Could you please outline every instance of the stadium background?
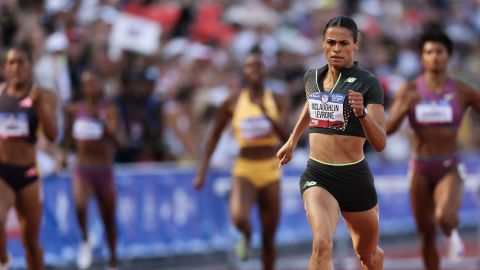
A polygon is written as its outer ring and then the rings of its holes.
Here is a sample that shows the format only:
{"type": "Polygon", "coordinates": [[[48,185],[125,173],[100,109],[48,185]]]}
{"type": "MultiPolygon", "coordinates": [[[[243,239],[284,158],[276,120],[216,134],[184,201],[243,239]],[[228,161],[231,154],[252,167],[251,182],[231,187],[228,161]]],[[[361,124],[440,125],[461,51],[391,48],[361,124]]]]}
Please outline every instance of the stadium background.
{"type": "MultiPolygon", "coordinates": [[[[195,166],[216,108],[231,91],[237,91],[243,84],[240,67],[245,56],[253,50],[259,51],[268,69],[267,86],[290,99],[287,129],[292,127],[303,104],[302,76],[307,69],[325,64],[321,50],[321,32],[326,21],[333,15],[342,14],[353,16],[361,30],[361,48],[356,59],[381,79],[387,99],[386,108],[388,114],[389,100],[402,82],[416,75],[420,69],[415,38],[425,24],[438,23],[443,25],[456,44],[450,68],[453,75],[477,86],[480,75],[480,59],[475,50],[480,44],[480,2],[475,0],[453,1],[442,0],[404,1],[385,0],[345,1],[321,0],[182,1],[18,0],[1,0],[0,19],[1,52],[13,44],[25,44],[31,47],[34,61],[34,74],[37,83],[56,92],[61,104],[58,109],[58,121],[62,123],[62,107],[81,98],[79,75],[87,68],[92,68],[105,79],[105,96],[119,106],[130,144],[116,156],[118,199],[119,252],[125,268],[140,269],[160,269],[184,267],[188,269],[220,269],[237,266],[241,269],[257,269],[257,264],[238,265],[230,253],[237,234],[230,225],[226,206],[229,186],[229,169],[238,150],[230,134],[224,134],[212,161],[212,168],[206,190],[196,194],[191,187],[195,166]]],[[[387,150],[382,153],[367,152],[369,161],[374,170],[380,195],[382,239],[384,245],[410,251],[409,258],[418,258],[414,228],[409,209],[405,178],[409,131],[406,127],[389,139],[387,150]]],[[[44,179],[45,206],[42,241],[46,249],[46,262],[50,267],[72,268],[79,237],[71,204],[69,169],[63,170],[57,164],[59,148],[40,139],[38,156],[44,179]]],[[[310,236],[296,182],[307,157],[306,143],[303,139],[291,165],[285,167],[282,185],[282,218],[278,239],[281,255],[279,269],[304,269],[309,246],[310,236]],[[298,256],[300,265],[292,265],[291,256],[298,256]]],[[[459,141],[468,171],[467,189],[462,210],[462,233],[466,235],[471,253],[465,269],[478,269],[478,241],[476,235],[479,219],[478,205],[480,128],[478,115],[469,113],[461,127],[459,141]]],[[[13,211],[7,229],[15,268],[24,266],[21,248],[17,236],[18,230],[13,211]]],[[[336,256],[338,267],[348,269],[352,251],[341,226],[337,232],[336,256]]],[[[92,206],[91,228],[98,267],[105,253],[102,227],[92,206]]],[[[411,264],[386,264],[386,269],[415,269],[420,266],[418,260],[411,264]]],[[[403,257],[392,251],[391,262],[396,262],[395,256],[403,257]]]]}

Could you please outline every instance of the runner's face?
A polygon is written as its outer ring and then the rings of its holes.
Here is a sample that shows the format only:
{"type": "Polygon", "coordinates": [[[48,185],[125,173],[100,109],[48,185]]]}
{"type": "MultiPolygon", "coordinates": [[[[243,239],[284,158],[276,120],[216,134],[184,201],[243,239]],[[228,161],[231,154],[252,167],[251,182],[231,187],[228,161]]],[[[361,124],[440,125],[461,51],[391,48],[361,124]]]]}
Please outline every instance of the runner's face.
{"type": "Polygon", "coordinates": [[[5,61],[4,72],[6,77],[10,83],[15,84],[21,84],[25,83],[30,79],[31,73],[31,64],[26,54],[20,50],[14,49],[10,49],[7,53],[5,61]]]}
{"type": "Polygon", "coordinates": [[[86,97],[96,97],[100,95],[101,93],[101,88],[97,79],[94,74],[90,72],[86,72],[82,75],[81,79],[83,92],[86,97]]]}
{"type": "Polygon", "coordinates": [[[350,67],[353,63],[353,56],[356,51],[359,47],[358,41],[355,42],[353,38],[352,33],[349,29],[342,27],[329,27],[326,31],[324,36],[323,47],[324,54],[329,64],[337,68],[350,67]]]}
{"type": "Polygon", "coordinates": [[[246,80],[250,83],[259,83],[263,81],[264,73],[264,68],[262,63],[259,57],[253,56],[251,56],[246,59],[243,70],[246,80]]]}
{"type": "Polygon", "coordinates": [[[431,41],[427,41],[423,46],[422,54],[421,59],[422,57],[422,64],[426,72],[427,71],[438,72],[445,71],[447,67],[449,59],[449,55],[446,47],[442,43],[438,42],[431,41]]]}

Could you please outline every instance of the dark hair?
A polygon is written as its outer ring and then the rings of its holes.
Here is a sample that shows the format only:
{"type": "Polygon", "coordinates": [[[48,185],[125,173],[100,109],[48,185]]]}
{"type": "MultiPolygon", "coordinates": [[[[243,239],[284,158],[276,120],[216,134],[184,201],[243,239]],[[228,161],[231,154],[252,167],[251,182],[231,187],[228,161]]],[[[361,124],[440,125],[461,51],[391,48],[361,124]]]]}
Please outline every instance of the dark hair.
{"type": "Polygon", "coordinates": [[[446,33],[442,30],[441,26],[435,25],[431,25],[427,27],[426,27],[424,31],[420,36],[418,46],[419,44],[419,50],[421,53],[426,42],[437,42],[443,44],[447,50],[448,54],[452,56],[453,50],[453,43],[446,33]]]}
{"type": "Polygon", "coordinates": [[[24,44],[19,44],[21,45],[15,45],[9,48],[5,51],[5,54],[4,59],[8,53],[9,52],[13,50],[22,52],[23,53],[24,53],[30,63],[32,63],[33,59],[32,52],[31,54],[31,49],[28,45],[24,44]]]}
{"type": "Polygon", "coordinates": [[[323,33],[324,37],[328,28],[333,27],[342,27],[347,29],[351,31],[353,39],[356,42],[358,40],[359,32],[357,25],[353,19],[349,17],[345,16],[339,16],[331,18],[325,26],[323,33]]]}
{"type": "Polygon", "coordinates": [[[132,67],[133,68],[128,68],[121,73],[121,79],[122,83],[143,82],[147,82],[152,83],[154,82],[156,78],[156,74],[152,74],[148,69],[132,67]]]}
{"type": "Polygon", "coordinates": [[[88,66],[87,66],[81,71],[80,76],[84,76],[86,74],[90,74],[97,80],[99,80],[101,76],[99,75],[100,73],[97,69],[96,67],[88,66]]]}

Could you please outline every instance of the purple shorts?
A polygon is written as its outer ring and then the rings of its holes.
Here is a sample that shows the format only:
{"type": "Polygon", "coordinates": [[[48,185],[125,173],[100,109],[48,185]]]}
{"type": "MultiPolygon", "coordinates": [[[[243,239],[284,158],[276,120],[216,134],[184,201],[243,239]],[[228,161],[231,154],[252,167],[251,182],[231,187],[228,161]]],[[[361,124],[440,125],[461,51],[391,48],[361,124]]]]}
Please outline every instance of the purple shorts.
{"type": "Polygon", "coordinates": [[[434,183],[438,182],[449,172],[453,169],[456,169],[460,162],[460,157],[456,155],[450,155],[448,156],[435,157],[421,158],[414,158],[410,160],[409,165],[410,168],[419,172],[430,181],[434,183]]]}
{"type": "Polygon", "coordinates": [[[76,164],[73,170],[73,181],[83,181],[89,183],[93,188],[95,193],[99,193],[103,195],[109,194],[114,191],[114,181],[113,170],[111,166],[88,166],[76,164]]]}

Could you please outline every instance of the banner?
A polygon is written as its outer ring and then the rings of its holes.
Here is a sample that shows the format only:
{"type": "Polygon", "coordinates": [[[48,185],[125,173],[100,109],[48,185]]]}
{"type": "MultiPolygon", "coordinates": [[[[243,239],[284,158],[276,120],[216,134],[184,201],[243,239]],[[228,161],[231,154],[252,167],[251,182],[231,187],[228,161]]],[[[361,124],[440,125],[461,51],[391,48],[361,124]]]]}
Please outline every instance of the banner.
{"type": "MultiPolygon", "coordinates": [[[[124,259],[207,253],[230,250],[234,245],[238,234],[231,224],[228,209],[228,200],[231,182],[229,171],[210,170],[204,188],[201,192],[194,191],[192,183],[195,172],[192,168],[179,167],[170,164],[166,165],[145,165],[116,167],[117,203],[118,247],[119,258],[124,259]]],[[[50,177],[43,180],[44,192],[44,214],[41,233],[41,241],[45,251],[46,264],[53,266],[73,265],[80,240],[80,236],[72,200],[71,182],[69,173],[50,177]]],[[[378,170],[373,166],[379,200],[381,235],[398,235],[415,232],[415,227],[410,208],[407,190],[406,167],[378,170]]],[[[277,245],[286,245],[311,242],[311,235],[299,191],[298,180],[303,169],[286,166],[283,173],[281,195],[282,205],[281,219],[277,235],[277,245]]],[[[480,171],[472,170],[466,179],[464,199],[460,213],[462,226],[475,226],[479,218],[478,203],[478,192],[480,180],[480,171]]],[[[107,255],[105,236],[96,203],[93,199],[89,208],[89,228],[95,260],[104,260],[107,255]]],[[[14,258],[13,267],[25,267],[22,248],[19,238],[18,226],[12,212],[9,216],[7,228],[9,238],[8,249],[14,258]]],[[[253,241],[254,246],[260,246],[258,214],[255,209],[251,214],[254,228],[253,241]]],[[[336,238],[347,237],[347,231],[341,223],[336,234],[336,238]]],[[[476,168],[473,162],[469,168],[476,168]]]]}
{"type": "Polygon", "coordinates": [[[159,48],[160,37],[162,30],[160,24],[142,17],[141,17],[124,13],[119,15],[113,23],[110,39],[110,47],[114,48],[113,51],[124,50],[129,50],[146,55],[153,55],[159,48]]]}

